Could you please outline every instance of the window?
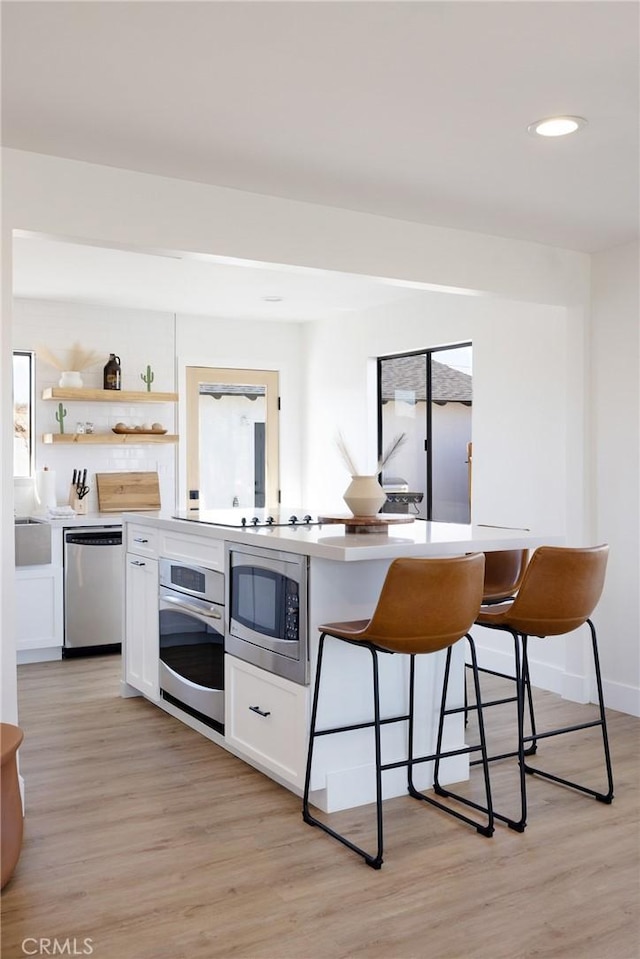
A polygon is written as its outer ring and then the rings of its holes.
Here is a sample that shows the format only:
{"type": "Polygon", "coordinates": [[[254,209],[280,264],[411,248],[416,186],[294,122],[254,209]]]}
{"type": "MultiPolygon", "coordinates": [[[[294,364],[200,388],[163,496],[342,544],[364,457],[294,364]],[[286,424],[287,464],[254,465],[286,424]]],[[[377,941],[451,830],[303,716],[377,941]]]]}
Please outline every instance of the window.
{"type": "Polygon", "coordinates": [[[34,353],[21,351],[13,351],[13,407],[14,429],[14,477],[30,477],[33,473],[34,445],[34,353]]]}
{"type": "Polygon", "coordinates": [[[471,511],[471,472],[472,352],[471,343],[378,358],[378,386],[379,450],[386,449],[396,434],[405,433],[407,440],[382,476],[381,482],[389,498],[383,510],[387,512],[412,512],[424,519],[446,522],[469,523],[471,511]]]}

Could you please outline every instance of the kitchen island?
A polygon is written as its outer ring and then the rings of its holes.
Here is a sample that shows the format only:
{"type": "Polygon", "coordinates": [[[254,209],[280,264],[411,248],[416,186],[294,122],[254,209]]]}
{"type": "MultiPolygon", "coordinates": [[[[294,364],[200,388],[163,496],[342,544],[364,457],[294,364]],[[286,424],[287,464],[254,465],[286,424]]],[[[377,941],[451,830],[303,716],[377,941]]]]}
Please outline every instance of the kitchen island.
{"type": "MultiPolygon", "coordinates": [[[[225,511],[230,525],[218,525],[225,517],[221,514],[124,513],[122,517],[126,555],[125,636],[122,695],[142,695],[298,794],[302,793],[304,778],[310,706],[310,685],[285,678],[228,652],[224,657],[224,730],[212,728],[162,695],[159,677],[158,564],[163,559],[201,567],[224,575],[229,589],[228,556],[234,545],[254,547],[305,558],[308,569],[308,681],[313,682],[320,624],[332,620],[367,619],[373,611],[389,564],[397,557],[457,556],[466,552],[529,548],[561,541],[558,537],[522,530],[418,521],[391,526],[387,533],[352,534],[339,524],[238,527],[231,524],[232,511],[225,511]]],[[[316,748],[311,802],[329,812],[373,801],[374,789],[372,730],[360,728],[338,736],[323,737],[316,748]]],[[[327,645],[323,670],[323,694],[318,719],[319,727],[371,720],[370,658],[350,645],[330,641],[327,645]]],[[[420,703],[416,747],[423,755],[433,751],[439,689],[444,654],[417,658],[420,703]]],[[[406,711],[408,656],[381,656],[382,716],[406,711]]],[[[406,757],[406,730],[402,723],[383,727],[383,749],[387,762],[406,757]]],[[[458,643],[454,651],[454,674],[449,705],[463,705],[464,643],[458,643]]],[[[468,778],[467,757],[455,757],[444,762],[440,776],[444,783],[468,778]]],[[[465,742],[462,715],[450,717],[445,732],[445,748],[456,748],[465,742]]],[[[384,795],[388,797],[406,793],[406,773],[400,769],[384,774],[384,795]]],[[[431,764],[421,764],[418,788],[428,788],[432,782],[431,764]]],[[[225,610],[225,633],[229,627],[229,606],[225,610]]]]}

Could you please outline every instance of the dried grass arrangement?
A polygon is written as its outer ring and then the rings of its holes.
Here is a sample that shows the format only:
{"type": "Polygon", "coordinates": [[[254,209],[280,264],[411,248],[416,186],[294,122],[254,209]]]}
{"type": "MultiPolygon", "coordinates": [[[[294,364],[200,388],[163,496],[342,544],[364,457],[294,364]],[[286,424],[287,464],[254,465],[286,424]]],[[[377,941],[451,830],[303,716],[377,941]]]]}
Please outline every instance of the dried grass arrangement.
{"type": "MultiPolygon", "coordinates": [[[[406,434],[404,432],[395,436],[377,462],[375,473],[380,473],[390,462],[406,441],[406,434]]],[[[351,476],[355,476],[362,475],[357,468],[344,439],[341,433],[339,433],[336,442],[337,447],[348,470],[351,476]]]]}
{"type": "Polygon", "coordinates": [[[80,372],[91,368],[103,362],[103,356],[96,352],[83,349],[79,343],[75,343],[70,349],[64,352],[62,360],[46,347],[41,345],[37,347],[36,352],[37,358],[60,371],[76,371],[80,372]]]}

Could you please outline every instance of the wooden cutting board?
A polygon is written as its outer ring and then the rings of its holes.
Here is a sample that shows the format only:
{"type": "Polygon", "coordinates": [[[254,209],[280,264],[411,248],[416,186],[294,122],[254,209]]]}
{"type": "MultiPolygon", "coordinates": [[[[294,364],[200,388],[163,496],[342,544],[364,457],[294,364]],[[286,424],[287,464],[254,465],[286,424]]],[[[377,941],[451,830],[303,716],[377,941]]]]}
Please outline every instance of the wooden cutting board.
{"type": "Polygon", "coordinates": [[[159,510],[161,506],[158,473],[154,471],[144,472],[126,472],[96,473],[96,480],[99,510],[103,512],[137,510],[159,510]]]}

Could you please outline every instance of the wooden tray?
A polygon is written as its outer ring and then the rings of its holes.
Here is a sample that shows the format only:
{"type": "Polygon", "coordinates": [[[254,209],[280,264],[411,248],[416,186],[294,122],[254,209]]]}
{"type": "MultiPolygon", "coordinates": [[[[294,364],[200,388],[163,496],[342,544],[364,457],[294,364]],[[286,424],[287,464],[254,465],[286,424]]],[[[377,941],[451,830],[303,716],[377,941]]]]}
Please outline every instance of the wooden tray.
{"type": "Polygon", "coordinates": [[[318,522],[329,524],[345,524],[347,534],[368,533],[387,534],[389,527],[394,524],[404,524],[414,522],[414,516],[406,514],[400,514],[387,515],[377,514],[373,516],[355,516],[348,514],[344,515],[318,515],[318,522]]]}
{"type": "Polygon", "coordinates": [[[163,435],[167,433],[167,429],[150,429],[148,430],[138,429],[131,427],[126,427],[124,428],[112,428],[112,432],[121,435],[163,435]]]}

